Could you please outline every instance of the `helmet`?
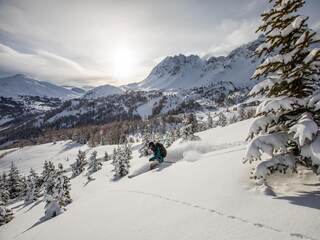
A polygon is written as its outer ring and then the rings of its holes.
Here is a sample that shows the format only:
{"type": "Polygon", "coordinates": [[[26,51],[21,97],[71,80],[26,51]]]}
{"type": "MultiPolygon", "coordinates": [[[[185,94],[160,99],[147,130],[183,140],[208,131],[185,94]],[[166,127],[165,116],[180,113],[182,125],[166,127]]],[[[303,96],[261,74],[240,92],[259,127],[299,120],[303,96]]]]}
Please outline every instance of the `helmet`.
{"type": "Polygon", "coordinates": [[[154,142],[149,142],[148,147],[152,149],[156,148],[155,147],[155,146],[154,142]]]}

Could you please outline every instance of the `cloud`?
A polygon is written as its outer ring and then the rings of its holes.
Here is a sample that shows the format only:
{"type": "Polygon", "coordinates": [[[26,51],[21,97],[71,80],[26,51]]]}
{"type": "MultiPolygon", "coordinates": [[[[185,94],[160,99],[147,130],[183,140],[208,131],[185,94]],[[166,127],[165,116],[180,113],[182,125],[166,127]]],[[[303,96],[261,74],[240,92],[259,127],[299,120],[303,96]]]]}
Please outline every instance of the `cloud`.
{"type": "Polygon", "coordinates": [[[311,28],[316,31],[320,31],[320,21],[316,22],[315,23],[311,25],[311,28]]]}
{"type": "MultiPolygon", "coordinates": [[[[269,2],[258,0],[210,0],[198,1],[194,0],[182,1],[163,0],[159,1],[141,0],[137,1],[127,0],[118,1],[110,0],[79,0],[75,1],[57,0],[0,0],[0,42],[3,46],[1,56],[0,73],[19,72],[33,75],[43,79],[49,79],[60,84],[64,81],[73,81],[79,85],[84,84],[94,85],[106,83],[123,84],[143,80],[163,57],[171,55],[192,53],[202,55],[208,53],[216,55],[224,55],[240,45],[252,40],[257,37],[254,32],[259,21],[260,14],[269,2]],[[126,66],[132,69],[128,77],[124,74],[118,74],[118,79],[113,78],[115,72],[121,73],[123,65],[115,64],[126,48],[135,53],[133,66],[126,66]]],[[[313,16],[313,22],[318,21],[319,0],[308,0],[303,14],[313,16]]]]}
{"type": "Polygon", "coordinates": [[[256,29],[259,23],[258,19],[238,21],[228,19],[223,22],[217,29],[218,35],[225,36],[210,47],[208,55],[215,56],[227,55],[231,51],[245,43],[247,43],[257,38],[257,35],[254,30],[256,29]]]}
{"type": "Polygon", "coordinates": [[[100,83],[104,80],[113,80],[104,73],[93,70],[86,69],[78,63],[74,61],[43,50],[37,50],[33,53],[23,53],[0,43],[0,71],[10,74],[23,73],[42,80],[49,80],[54,81],[59,84],[65,84],[71,82],[73,84],[79,80],[83,83],[91,84],[93,83],[92,78],[100,83]]]}

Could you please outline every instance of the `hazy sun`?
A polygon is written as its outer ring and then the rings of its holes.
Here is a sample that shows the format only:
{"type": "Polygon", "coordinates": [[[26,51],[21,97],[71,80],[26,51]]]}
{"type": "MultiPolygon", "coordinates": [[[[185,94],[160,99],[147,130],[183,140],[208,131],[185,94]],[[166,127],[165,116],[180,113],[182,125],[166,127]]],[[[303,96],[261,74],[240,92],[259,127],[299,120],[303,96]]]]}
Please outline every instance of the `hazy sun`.
{"type": "Polygon", "coordinates": [[[138,62],[138,57],[134,50],[131,49],[126,46],[119,46],[114,49],[113,54],[113,76],[119,80],[123,79],[128,78],[133,74],[136,69],[138,62]]]}

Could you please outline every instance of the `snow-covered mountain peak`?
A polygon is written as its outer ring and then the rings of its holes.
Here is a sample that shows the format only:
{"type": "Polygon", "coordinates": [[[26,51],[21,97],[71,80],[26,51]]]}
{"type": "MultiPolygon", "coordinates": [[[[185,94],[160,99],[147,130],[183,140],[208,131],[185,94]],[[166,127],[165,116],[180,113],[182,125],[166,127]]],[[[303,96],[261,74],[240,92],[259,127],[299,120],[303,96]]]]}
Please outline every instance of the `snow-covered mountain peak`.
{"type": "Polygon", "coordinates": [[[10,77],[14,78],[29,78],[24,74],[16,74],[10,77]]]}
{"type": "Polygon", "coordinates": [[[99,86],[93,89],[88,91],[85,95],[84,98],[91,99],[93,99],[101,97],[106,97],[110,95],[116,94],[120,94],[125,92],[122,88],[114,86],[107,84],[105,85],[99,86]]]}
{"type": "Polygon", "coordinates": [[[39,81],[26,76],[23,74],[18,74],[8,77],[0,78],[0,86],[1,84],[0,92],[0,96],[7,97],[11,97],[15,98],[19,96],[30,96],[51,97],[67,99],[77,97],[79,97],[81,94],[75,92],[67,89],[63,87],[55,85],[51,83],[43,81],[39,81]]]}
{"type": "Polygon", "coordinates": [[[251,87],[254,83],[249,80],[248,76],[251,76],[259,62],[257,57],[252,57],[256,48],[263,42],[265,36],[260,36],[257,40],[241,46],[232,51],[227,57],[221,56],[218,57],[212,56],[206,59],[195,55],[186,56],[181,54],[167,57],[160,62],[151,72],[145,80],[137,84],[136,88],[145,89],[186,89],[194,87],[206,85],[219,82],[232,82],[237,87],[251,87]]]}
{"type": "Polygon", "coordinates": [[[265,36],[264,35],[260,35],[257,39],[249,43],[243,45],[237,48],[230,52],[230,53],[227,57],[230,59],[232,59],[240,57],[252,58],[254,53],[258,46],[262,44],[264,42],[265,38],[265,36]]]}
{"type": "Polygon", "coordinates": [[[166,74],[173,76],[180,72],[181,68],[185,67],[186,66],[194,67],[198,67],[202,65],[203,63],[199,56],[195,55],[186,56],[181,54],[173,56],[169,56],[164,59],[153,69],[149,75],[150,76],[155,75],[159,77],[161,77],[165,75],[166,74]]]}

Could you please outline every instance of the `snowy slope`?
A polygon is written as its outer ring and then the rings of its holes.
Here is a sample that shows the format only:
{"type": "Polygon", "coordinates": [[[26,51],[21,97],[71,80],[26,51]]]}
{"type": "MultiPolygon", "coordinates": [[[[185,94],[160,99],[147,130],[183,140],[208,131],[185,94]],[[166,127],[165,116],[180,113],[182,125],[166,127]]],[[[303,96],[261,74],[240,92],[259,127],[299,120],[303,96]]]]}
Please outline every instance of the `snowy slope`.
{"type": "Polygon", "coordinates": [[[52,84],[48,82],[35,80],[27,77],[21,74],[18,74],[13,76],[2,78],[0,78],[0,96],[7,97],[11,97],[15,98],[19,95],[36,96],[42,96],[60,98],[65,98],[63,99],[70,98],[79,97],[81,94],[75,92],[59,86],[52,84]]]}
{"type": "MultiPolygon", "coordinates": [[[[221,128],[215,128],[198,134],[203,140],[198,142],[180,144],[176,142],[169,148],[167,161],[177,162],[173,164],[164,164],[161,168],[141,174],[131,179],[125,178],[115,182],[112,181],[112,167],[109,162],[105,163],[103,169],[94,175],[97,180],[87,183],[86,176],[80,176],[72,180],[72,194],[73,202],[68,207],[67,211],[53,219],[44,222],[38,221],[44,214],[44,202],[37,202],[26,207],[19,202],[13,205],[16,216],[12,222],[0,227],[0,238],[8,240],[13,239],[46,239],[50,240],[63,239],[111,239],[115,240],[122,239],[218,239],[235,240],[244,239],[248,240],[293,239],[320,239],[319,218],[319,203],[316,192],[318,179],[307,175],[293,176],[290,181],[280,180],[278,184],[270,183],[273,188],[268,191],[263,187],[258,187],[248,180],[248,172],[250,167],[242,164],[245,146],[243,139],[252,120],[248,120],[221,128]]],[[[10,153],[0,159],[0,168],[6,168],[11,159],[23,168],[31,166],[38,168],[41,157],[37,153],[36,148],[48,149],[48,158],[55,160],[61,153],[68,143],[59,142],[56,146],[50,145],[36,146],[10,153]],[[24,151],[28,152],[25,156],[28,166],[24,165],[22,160],[15,160],[14,154],[24,156],[24,151]]],[[[139,171],[145,166],[146,158],[138,159],[135,149],[131,172],[139,171]]],[[[72,151],[76,152],[79,146],[71,146],[72,151]]],[[[99,147],[106,148],[110,150],[109,146],[99,147]]]]}
{"type": "Polygon", "coordinates": [[[105,97],[110,96],[108,95],[119,94],[124,93],[124,89],[123,91],[121,88],[106,84],[106,85],[99,86],[95,88],[90,90],[85,94],[84,98],[97,99],[95,98],[105,97]]]}
{"type": "Polygon", "coordinates": [[[259,63],[260,59],[256,57],[251,57],[257,47],[262,43],[263,37],[261,36],[255,41],[242,46],[234,50],[227,57],[211,57],[208,59],[203,59],[196,55],[192,55],[188,56],[182,55],[171,56],[167,57],[163,60],[154,68],[146,79],[139,83],[130,85],[129,87],[141,89],[186,89],[198,86],[207,85],[211,83],[216,83],[220,81],[233,83],[237,87],[252,87],[255,83],[249,79],[259,63]]]}

